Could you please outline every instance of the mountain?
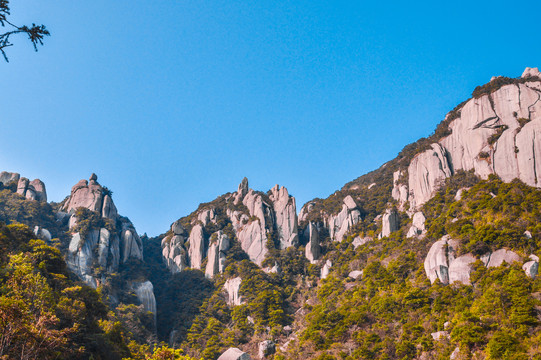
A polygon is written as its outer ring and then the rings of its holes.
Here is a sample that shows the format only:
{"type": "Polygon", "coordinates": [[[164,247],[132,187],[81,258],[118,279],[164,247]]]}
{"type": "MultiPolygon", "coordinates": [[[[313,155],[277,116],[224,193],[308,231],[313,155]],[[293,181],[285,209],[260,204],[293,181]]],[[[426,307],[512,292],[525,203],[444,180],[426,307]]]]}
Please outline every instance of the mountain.
{"type": "MultiPolygon", "coordinates": [[[[30,181],[14,173],[0,173],[0,218],[6,237],[19,245],[2,247],[2,299],[0,311],[7,312],[6,303],[18,295],[9,289],[22,262],[15,257],[37,252],[32,236],[40,239],[59,265],[58,273],[70,279],[50,303],[59,315],[65,290],[78,285],[110,312],[100,314],[81,336],[93,336],[85,348],[65,358],[158,358],[160,352],[181,358],[213,359],[536,359],[541,357],[541,283],[538,272],[541,249],[541,72],[528,67],[520,78],[495,77],[473,91],[472,97],[448,113],[433,134],[405,147],[395,159],[348,183],[326,199],[314,198],[297,210],[295,198],[281,185],[263,192],[251,189],[245,177],[236,190],[201,205],[194,212],[177,220],[157,238],[140,237],[129,219],[119,215],[110,190],[98,183],[96,174],[74,185],[69,196],[60,203],[47,203],[45,185],[38,179],[30,181]],[[112,349],[107,356],[96,349],[100,341],[108,341],[112,349]],[[157,341],[168,342],[168,347],[156,347],[157,341]],[[171,348],[183,349],[177,356],[171,348]],[[13,235],[16,230],[26,235],[13,235]]],[[[27,260],[45,280],[53,277],[34,260],[27,260]]],[[[77,326],[49,326],[77,335],[77,326]]],[[[72,339],[55,347],[74,349],[79,342],[72,339]]]]}

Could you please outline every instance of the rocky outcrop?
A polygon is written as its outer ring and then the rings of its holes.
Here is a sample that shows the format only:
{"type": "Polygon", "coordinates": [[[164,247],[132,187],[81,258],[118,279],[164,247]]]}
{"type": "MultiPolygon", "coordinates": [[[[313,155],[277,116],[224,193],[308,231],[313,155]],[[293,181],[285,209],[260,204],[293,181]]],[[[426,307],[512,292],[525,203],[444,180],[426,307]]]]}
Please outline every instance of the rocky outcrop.
{"type": "Polygon", "coordinates": [[[207,265],[205,271],[206,277],[211,278],[215,275],[219,273],[223,273],[225,266],[226,254],[230,247],[230,238],[221,230],[211,235],[209,248],[207,258],[207,265]]]}
{"type": "Polygon", "coordinates": [[[275,348],[276,344],[271,340],[267,340],[260,342],[258,346],[258,354],[260,359],[263,359],[275,353],[275,348]]]}
{"type": "Polygon", "coordinates": [[[386,210],[382,217],[382,231],[379,238],[387,237],[393,232],[399,230],[400,227],[399,222],[399,216],[397,210],[393,208],[386,210]]]}
{"type": "Polygon", "coordinates": [[[332,240],[337,241],[342,241],[346,233],[355,225],[361,220],[361,213],[356,203],[352,197],[349,195],[343,199],[343,203],[341,211],[336,215],[329,217],[328,222],[330,236],[332,240]]]}
{"type": "Polygon", "coordinates": [[[18,179],[17,189],[17,193],[23,196],[29,200],[34,200],[43,202],[47,202],[47,196],[46,192],[45,185],[41,180],[37,179],[30,181],[26,177],[22,177],[18,179]]]}
{"type": "Polygon", "coordinates": [[[47,242],[51,241],[52,237],[50,232],[46,229],[39,226],[35,226],[33,232],[38,238],[47,242]]]}
{"type": "Polygon", "coordinates": [[[244,352],[237,348],[230,348],[222,354],[217,360],[251,360],[251,359],[250,355],[244,352]]]}
{"type": "Polygon", "coordinates": [[[19,173],[15,173],[3,171],[1,172],[0,173],[0,183],[4,184],[2,185],[7,185],[12,182],[17,183],[19,183],[18,182],[20,178],[20,174],[19,173]]]}
{"type": "Polygon", "coordinates": [[[319,235],[318,230],[314,223],[310,222],[309,223],[306,230],[304,230],[308,232],[308,242],[305,248],[305,256],[311,263],[315,263],[321,256],[321,248],[319,240],[319,235]]]}
{"type": "Polygon", "coordinates": [[[504,249],[500,249],[489,255],[489,260],[486,266],[490,268],[491,267],[497,267],[503,264],[504,262],[510,264],[514,262],[521,262],[521,257],[517,254],[515,252],[504,249]]]}
{"type": "Polygon", "coordinates": [[[192,268],[197,269],[201,269],[201,265],[203,260],[206,256],[206,248],[204,232],[203,228],[200,224],[196,224],[192,229],[188,240],[189,242],[189,252],[188,250],[189,257],[189,261],[192,268]]]}
{"type": "Polygon", "coordinates": [[[458,242],[452,239],[447,235],[446,235],[432,245],[425,259],[424,264],[425,271],[432,284],[437,278],[444,284],[449,284],[449,264],[455,259],[458,242]]]}
{"type": "Polygon", "coordinates": [[[297,246],[299,241],[295,198],[289,195],[287,189],[276,184],[271,190],[270,199],[273,203],[273,207],[276,221],[276,228],[280,245],[280,249],[284,249],[293,246],[297,246]]]}
{"type": "Polygon", "coordinates": [[[237,277],[235,278],[229,279],[225,282],[224,286],[224,290],[226,291],[228,296],[227,299],[227,303],[231,306],[237,306],[242,304],[243,302],[241,297],[239,293],[242,281],[241,277],[237,277]]]}
{"type": "Polygon", "coordinates": [[[449,163],[446,149],[437,143],[433,143],[430,148],[414,157],[409,166],[408,171],[409,176],[408,185],[410,192],[409,200],[411,209],[417,209],[432,197],[444,179],[452,175],[452,168],[449,163]]]}
{"type": "Polygon", "coordinates": [[[406,203],[407,203],[409,195],[408,189],[408,185],[404,183],[402,179],[404,176],[404,172],[399,170],[393,173],[393,181],[392,198],[398,202],[400,211],[403,211],[406,203]]]}
{"type": "MultiPolygon", "coordinates": [[[[473,170],[479,177],[486,178],[491,174],[496,174],[503,180],[508,182],[517,178],[531,186],[541,187],[541,147],[538,141],[541,137],[541,83],[537,69],[527,68],[522,77],[529,81],[506,85],[491,93],[471,99],[448,116],[450,134],[432,145],[430,149],[414,157],[408,168],[409,177],[408,181],[410,208],[417,209],[432,197],[441,182],[458,170],[473,170]],[[449,116],[456,116],[451,120],[449,116]]],[[[400,174],[395,173],[395,185],[393,189],[393,197],[398,200],[402,198],[396,179],[400,174]]]]}
{"type": "Polygon", "coordinates": [[[71,194],[66,201],[62,211],[56,214],[58,219],[64,219],[69,217],[69,228],[73,231],[67,256],[66,255],[68,267],[90,286],[96,286],[101,279],[97,278],[95,274],[96,267],[100,267],[110,274],[117,271],[120,263],[126,262],[129,258],[143,259],[143,245],[133,225],[129,219],[119,216],[109,192],[97,183],[97,176],[93,174],[89,181],[81,180],[72,189],[71,194]],[[96,212],[105,218],[109,219],[107,227],[97,228],[91,228],[84,233],[76,232],[77,221],[75,211],[80,206],[96,212]]]}
{"type": "Polygon", "coordinates": [[[77,184],[73,186],[70,195],[61,210],[68,213],[74,213],[78,207],[82,207],[98,213],[103,217],[116,220],[118,213],[116,207],[113,202],[109,191],[98,183],[96,174],[92,174],[89,180],[80,180],[77,184]]]}
{"type": "Polygon", "coordinates": [[[425,223],[426,219],[422,212],[419,211],[414,214],[412,220],[412,224],[409,230],[408,229],[407,237],[409,238],[419,236],[423,236],[426,231],[425,227],[425,223]]]}

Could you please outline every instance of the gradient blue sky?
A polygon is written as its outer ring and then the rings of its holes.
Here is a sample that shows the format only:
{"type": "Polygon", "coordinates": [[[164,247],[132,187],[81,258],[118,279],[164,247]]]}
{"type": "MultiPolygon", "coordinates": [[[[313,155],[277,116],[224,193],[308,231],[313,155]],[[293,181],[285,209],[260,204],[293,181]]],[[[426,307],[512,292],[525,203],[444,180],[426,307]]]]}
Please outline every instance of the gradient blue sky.
{"type": "Polygon", "coordinates": [[[541,66],[540,27],[541,2],[537,1],[297,1],[148,1],[12,0],[12,20],[19,24],[35,22],[45,24],[53,34],[36,54],[25,38],[14,39],[15,46],[9,49],[10,63],[0,63],[1,95],[0,170],[16,171],[29,178],[41,178],[46,184],[50,200],[61,201],[77,181],[97,172],[100,182],[112,190],[120,213],[131,218],[140,233],[158,234],[167,230],[170,223],[220,194],[234,190],[245,175],[253,188],[266,191],[277,183],[286,186],[297,199],[298,209],[311,198],[328,196],[347,182],[389,161],[407,144],[430,134],[449,110],[470,96],[475,86],[488,82],[492,75],[520,76],[525,67],[541,66]]]}

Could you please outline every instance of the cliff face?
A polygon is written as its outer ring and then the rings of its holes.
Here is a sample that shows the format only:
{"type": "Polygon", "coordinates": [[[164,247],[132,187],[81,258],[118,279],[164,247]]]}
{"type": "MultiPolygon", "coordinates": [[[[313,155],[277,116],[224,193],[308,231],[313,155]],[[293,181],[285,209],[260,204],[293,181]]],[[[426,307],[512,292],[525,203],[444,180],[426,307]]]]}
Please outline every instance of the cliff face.
{"type": "MultiPolygon", "coordinates": [[[[528,68],[520,79],[511,84],[501,86],[497,90],[472,98],[457,110],[458,116],[449,123],[451,134],[432,144],[430,149],[416,156],[408,167],[409,181],[409,201],[412,208],[417,208],[430,199],[441,180],[450,176],[458,170],[472,170],[482,178],[486,178],[491,174],[496,174],[503,180],[508,182],[516,178],[531,186],[537,187],[541,186],[540,178],[541,174],[541,151],[539,143],[541,132],[541,75],[538,70],[528,68]]],[[[494,78],[486,87],[495,86],[501,78],[494,78]]]]}

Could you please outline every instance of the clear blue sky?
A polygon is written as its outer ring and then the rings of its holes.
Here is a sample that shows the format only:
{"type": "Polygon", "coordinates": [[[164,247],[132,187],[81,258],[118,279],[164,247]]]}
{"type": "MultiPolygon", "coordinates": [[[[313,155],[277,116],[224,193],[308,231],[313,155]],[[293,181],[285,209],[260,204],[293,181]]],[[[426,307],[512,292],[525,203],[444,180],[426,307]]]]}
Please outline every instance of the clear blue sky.
{"type": "Polygon", "coordinates": [[[95,171],[101,183],[111,188],[120,213],[131,218],[140,233],[158,234],[167,230],[170,223],[220,194],[234,190],[245,175],[253,188],[266,191],[277,183],[286,186],[297,199],[298,208],[313,197],[326,197],[347,182],[375,168],[396,155],[404,145],[430,134],[447,112],[470,95],[475,86],[488,82],[492,75],[519,76],[525,67],[541,66],[539,18],[541,3],[537,1],[276,1],[146,1],[12,0],[12,20],[17,23],[44,23],[53,34],[37,54],[22,36],[9,51],[10,63],[0,63],[1,95],[0,170],[16,171],[29,178],[40,178],[46,183],[50,200],[59,201],[69,194],[72,185],[95,171]]]}

